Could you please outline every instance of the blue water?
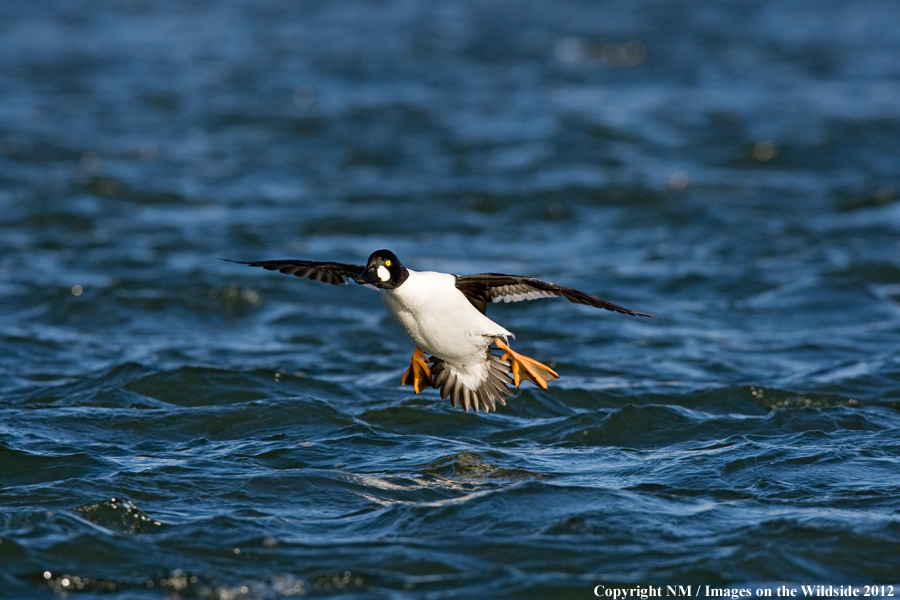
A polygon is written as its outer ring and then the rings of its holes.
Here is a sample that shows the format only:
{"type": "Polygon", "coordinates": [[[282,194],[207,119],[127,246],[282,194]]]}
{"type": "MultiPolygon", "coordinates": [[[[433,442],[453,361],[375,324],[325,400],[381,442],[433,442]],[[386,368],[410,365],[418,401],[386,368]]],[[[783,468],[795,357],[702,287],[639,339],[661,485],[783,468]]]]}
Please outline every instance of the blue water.
{"type": "Polygon", "coordinates": [[[589,598],[598,584],[621,590],[636,584],[741,587],[900,584],[900,12],[896,1],[443,1],[216,2],[49,0],[0,6],[0,597],[269,600],[288,597],[393,598],[589,598]],[[490,306],[490,316],[518,335],[513,348],[552,366],[562,377],[545,392],[528,384],[496,414],[463,413],[430,390],[418,395],[398,383],[414,349],[369,289],[324,285],[221,261],[294,258],[361,263],[378,248],[391,248],[411,269],[525,274],[584,290],[657,318],[633,318],[555,300],[490,306]]]}

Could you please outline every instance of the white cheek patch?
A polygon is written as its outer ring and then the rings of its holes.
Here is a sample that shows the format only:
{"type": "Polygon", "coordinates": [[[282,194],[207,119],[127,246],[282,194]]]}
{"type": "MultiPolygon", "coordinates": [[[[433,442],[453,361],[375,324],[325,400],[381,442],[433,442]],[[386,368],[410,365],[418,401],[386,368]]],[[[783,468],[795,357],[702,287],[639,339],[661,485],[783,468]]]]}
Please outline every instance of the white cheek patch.
{"type": "Polygon", "coordinates": [[[386,282],[390,280],[391,276],[389,270],[383,266],[379,266],[376,271],[379,278],[382,282],[386,282]]]}

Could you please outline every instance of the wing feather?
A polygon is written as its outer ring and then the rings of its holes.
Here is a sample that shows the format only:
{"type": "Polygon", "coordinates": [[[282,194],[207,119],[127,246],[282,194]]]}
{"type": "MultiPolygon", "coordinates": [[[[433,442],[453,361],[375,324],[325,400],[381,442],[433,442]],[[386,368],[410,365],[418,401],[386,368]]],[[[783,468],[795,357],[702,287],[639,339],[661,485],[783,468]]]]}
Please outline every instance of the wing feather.
{"type": "Polygon", "coordinates": [[[561,296],[574,303],[591,306],[634,316],[653,317],[651,315],[630,310],[599,297],[577,290],[533,278],[492,273],[457,276],[456,286],[476,308],[485,314],[488,302],[511,302],[561,296]]]}
{"type": "Polygon", "coordinates": [[[282,273],[334,285],[348,284],[350,280],[356,278],[364,272],[365,266],[355,265],[332,262],[324,262],[297,260],[238,261],[229,261],[273,271],[278,271],[282,273]]]}

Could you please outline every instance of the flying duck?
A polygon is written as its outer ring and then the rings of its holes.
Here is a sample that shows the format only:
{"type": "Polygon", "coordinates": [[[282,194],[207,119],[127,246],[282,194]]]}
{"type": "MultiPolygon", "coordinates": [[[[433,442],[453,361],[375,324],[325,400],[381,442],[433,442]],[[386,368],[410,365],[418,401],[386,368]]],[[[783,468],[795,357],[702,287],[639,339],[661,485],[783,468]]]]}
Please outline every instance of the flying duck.
{"type": "Polygon", "coordinates": [[[590,294],[528,277],[491,273],[460,276],[432,271],[415,271],[404,266],[393,252],[382,249],[371,254],[366,266],[339,263],[298,260],[232,261],[335,285],[348,284],[351,279],[356,283],[379,290],[384,306],[410,338],[417,344],[410,365],[401,380],[401,385],[412,385],[416,394],[428,387],[438,388],[442,399],[450,398],[453,407],[487,411],[496,410],[496,401],[505,406],[505,398],[514,394],[507,385],[513,384],[518,388],[525,379],[547,390],[547,381],[558,379],[559,375],[550,367],[512,350],[506,342],[514,334],[486,317],[488,302],[511,302],[561,296],[572,302],[634,316],[653,317],[648,314],[636,312],[590,294]],[[503,354],[492,352],[492,344],[503,354]]]}

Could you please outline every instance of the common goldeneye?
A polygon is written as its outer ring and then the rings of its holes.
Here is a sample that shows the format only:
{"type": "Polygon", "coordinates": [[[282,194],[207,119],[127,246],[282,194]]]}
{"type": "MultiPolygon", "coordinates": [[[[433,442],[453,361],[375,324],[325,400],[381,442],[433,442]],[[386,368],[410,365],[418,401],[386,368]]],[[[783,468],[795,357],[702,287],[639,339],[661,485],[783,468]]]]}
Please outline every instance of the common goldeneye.
{"type": "Polygon", "coordinates": [[[339,263],[296,260],[232,261],[336,285],[354,282],[379,290],[384,306],[417,346],[411,360],[411,365],[402,377],[401,384],[411,384],[417,394],[426,387],[439,388],[442,399],[450,398],[453,407],[487,411],[496,410],[496,401],[505,406],[505,397],[513,395],[507,384],[513,383],[518,388],[525,379],[547,390],[547,381],[560,378],[550,367],[512,350],[506,343],[512,333],[486,317],[488,302],[510,302],[562,296],[570,301],[633,316],[653,317],[648,314],[633,311],[590,294],[528,277],[489,273],[460,276],[432,271],[415,271],[405,267],[390,250],[379,250],[371,254],[366,266],[339,263]],[[491,351],[491,345],[503,352],[502,356],[491,351]]]}

